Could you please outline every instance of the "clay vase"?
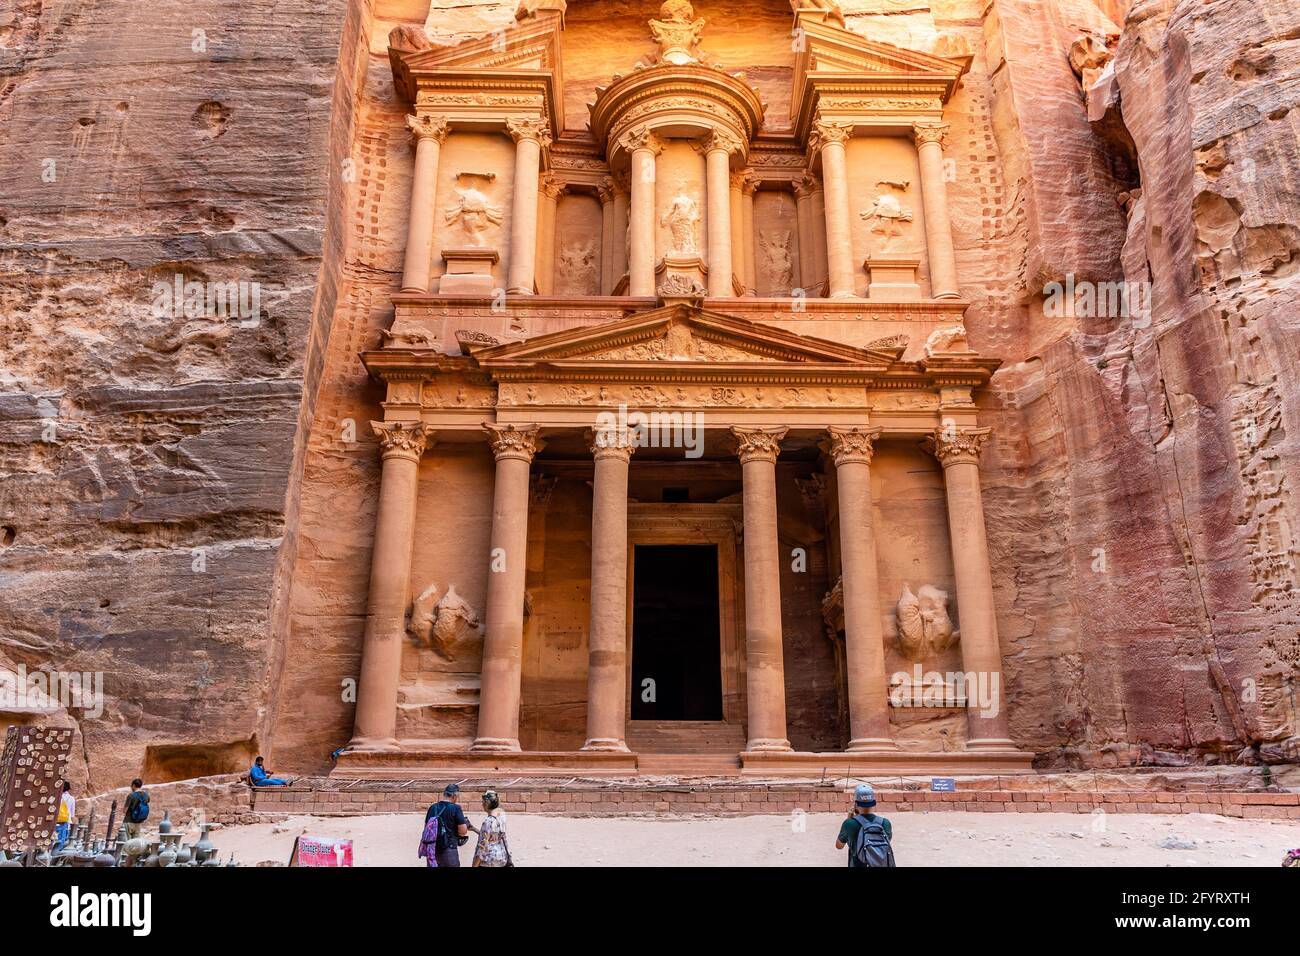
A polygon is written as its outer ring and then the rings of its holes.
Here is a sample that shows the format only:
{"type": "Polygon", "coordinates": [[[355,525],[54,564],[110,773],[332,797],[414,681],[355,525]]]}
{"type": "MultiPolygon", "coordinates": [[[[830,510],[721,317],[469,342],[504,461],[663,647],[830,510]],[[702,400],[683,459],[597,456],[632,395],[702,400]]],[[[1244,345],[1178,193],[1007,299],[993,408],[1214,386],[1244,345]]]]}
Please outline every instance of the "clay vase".
{"type": "Polygon", "coordinates": [[[194,858],[196,862],[200,864],[204,863],[216,853],[215,848],[210,839],[210,833],[211,825],[206,823],[201,826],[201,836],[194,846],[194,858]]]}
{"type": "Polygon", "coordinates": [[[165,811],[163,819],[159,825],[159,832],[160,836],[171,833],[172,827],[169,816],[169,811],[165,811]]]}

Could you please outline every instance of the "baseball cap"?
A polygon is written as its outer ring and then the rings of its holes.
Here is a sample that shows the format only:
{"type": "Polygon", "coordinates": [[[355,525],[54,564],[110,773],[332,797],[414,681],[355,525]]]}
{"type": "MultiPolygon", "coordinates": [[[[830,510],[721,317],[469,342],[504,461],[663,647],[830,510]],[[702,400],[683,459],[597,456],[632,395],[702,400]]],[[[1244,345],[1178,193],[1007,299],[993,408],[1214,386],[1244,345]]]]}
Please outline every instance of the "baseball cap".
{"type": "Polygon", "coordinates": [[[868,808],[876,805],[876,799],[874,789],[870,784],[863,784],[856,787],[854,793],[854,799],[855,805],[859,807],[868,808]]]}
{"type": "Polygon", "coordinates": [[[452,783],[446,786],[443,791],[443,796],[454,796],[460,793],[460,788],[458,784],[452,783]]]}

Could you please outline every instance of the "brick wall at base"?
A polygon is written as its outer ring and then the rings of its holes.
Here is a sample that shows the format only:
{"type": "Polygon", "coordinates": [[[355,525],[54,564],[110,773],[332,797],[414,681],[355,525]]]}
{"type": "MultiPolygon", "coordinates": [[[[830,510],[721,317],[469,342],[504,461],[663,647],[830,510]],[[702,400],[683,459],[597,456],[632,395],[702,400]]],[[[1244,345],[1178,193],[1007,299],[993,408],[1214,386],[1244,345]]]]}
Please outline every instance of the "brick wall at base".
{"type": "MultiPolygon", "coordinates": [[[[1200,791],[1177,792],[981,791],[943,793],[880,790],[878,796],[881,813],[920,811],[1042,812],[1089,813],[1099,808],[1109,813],[1212,813],[1232,817],[1300,820],[1300,793],[1200,791]]],[[[575,816],[613,816],[666,813],[671,814],[734,815],[845,812],[850,802],[849,792],[833,788],[729,787],[714,786],[705,788],[524,788],[499,790],[507,811],[575,816]]],[[[256,792],[253,807],[258,812],[340,815],[422,812],[439,798],[436,792],[357,787],[333,789],[280,788],[256,792]]]]}

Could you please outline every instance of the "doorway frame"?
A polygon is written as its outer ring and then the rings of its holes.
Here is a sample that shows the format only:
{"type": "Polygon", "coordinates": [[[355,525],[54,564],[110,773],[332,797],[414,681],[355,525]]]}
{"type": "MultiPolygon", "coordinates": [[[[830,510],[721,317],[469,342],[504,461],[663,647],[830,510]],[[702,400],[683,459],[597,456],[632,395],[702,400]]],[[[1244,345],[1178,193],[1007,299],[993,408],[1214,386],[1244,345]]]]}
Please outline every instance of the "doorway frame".
{"type": "Polygon", "coordinates": [[[636,691],[632,678],[636,546],[643,545],[715,545],[717,550],[720,665],[723,723],[744,725],[746,718],[745,662],[743,607],[743,576],[740,572],[740,534],[743,524],[741,503],[630,503],[628,507],[628,543],[626,641],[626,677],[625,718],[631,722],[631,697],[636,691]]]}

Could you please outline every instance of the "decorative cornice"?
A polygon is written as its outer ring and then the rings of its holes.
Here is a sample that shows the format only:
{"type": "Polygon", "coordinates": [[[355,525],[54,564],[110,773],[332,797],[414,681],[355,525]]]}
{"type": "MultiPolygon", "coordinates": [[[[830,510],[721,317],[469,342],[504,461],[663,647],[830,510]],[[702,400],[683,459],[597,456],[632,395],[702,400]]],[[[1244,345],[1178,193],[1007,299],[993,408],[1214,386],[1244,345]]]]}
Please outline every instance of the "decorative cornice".
{"type": "Polygon", "coordinates": [[[941,123],[915,123],[912,128],[913,135],[917,146],[934,143],[939,145],[941,149],[946,145],[946,138],[951,124],[941,123]]]}
{"type": "Polygon", "coordinates": [[[991,434],[992,428],[961,428],[945,424],[924,440],[923,446],[938,459],[945,469],[955,464],[964,463],[979,464],[982,449],[991,434]]]}
{"type": "Polygon", "coordinates": [[[418,462],[426,448],[429,440],[435,433],[422,423],[397,421],[388,422],[372,421],[371,425],[380,442],[383,459],[400,458],[418,462]]]}
{"type": "Polygon", "coordinates": [[[589,435],[589,447],[595,460],[606,458],[618,458],[628,462],[637,445],[638,433],[632,429],[624,427],[597,429],[589,435]]]}
{"type": "Polygon", "coordinates": [[[858,462],[869,465],[872,461],[874,441],[883,430],[879,427],[863,429],[855,427],[851,428],[833,426],[828,429],[829,435],[828,450],[837,468],[846,462],[858,462]]]}
{"type": "Polygon", "coordinates": [[[406,115],[405,122],[417,143],[423,139],[432,139],[439,143],[444,142],[450,131],[450,126],[446,117],[442,116],[423,113],[412,115],[406,115]]]}
{"type": "Polygon", "coordinates": [[[746,428],[739,426],[732,426],[731,430],[737,439],[737,454],[742,465],[751,461],[766,461],[774,464],[780,452],[780,441],[789,432],[787,427],[769,428],[746,428]]]}
{"type": "Polygon", "coordinates": [[[490,445],[497,461],[510,458],[531,462],[536,453],[543,449],[545,444],[539,437],[540,426],[536,425],[517,426],[512,424],[503,426],[484,422],[481,427],[488,433],[490,445]]]}

